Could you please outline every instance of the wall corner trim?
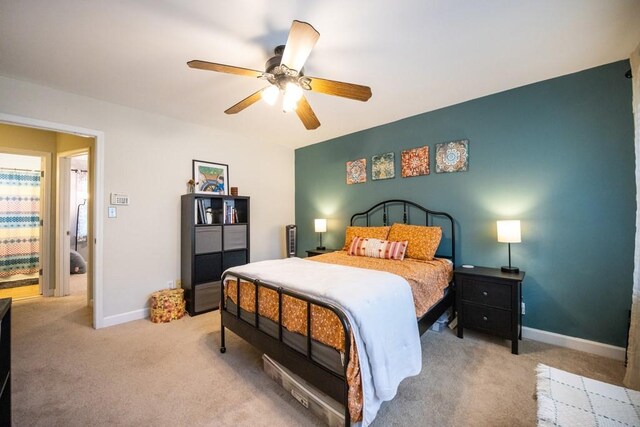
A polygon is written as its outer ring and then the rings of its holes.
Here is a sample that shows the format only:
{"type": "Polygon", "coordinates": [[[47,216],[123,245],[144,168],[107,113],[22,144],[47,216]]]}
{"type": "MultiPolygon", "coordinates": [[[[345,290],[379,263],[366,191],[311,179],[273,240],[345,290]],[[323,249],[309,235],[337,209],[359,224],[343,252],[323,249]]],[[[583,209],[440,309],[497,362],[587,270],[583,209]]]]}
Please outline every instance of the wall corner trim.
{"type": "Polygon", "coordinates": [[[583,339],[527,327],[522,327],[522,337],[528,339],[537,341],[562,347],[581,351],[617,360],[624,361],[626,350],[625,348],[583,339]]]}
{"type": "Polygon", "coordinates": [[[131,321],[144,319],[150,316],[150,308],[145,308],[137,310],[110,316],[103,317],[100,328],[114,326],[119,324],[126,323],[131,321]]]}

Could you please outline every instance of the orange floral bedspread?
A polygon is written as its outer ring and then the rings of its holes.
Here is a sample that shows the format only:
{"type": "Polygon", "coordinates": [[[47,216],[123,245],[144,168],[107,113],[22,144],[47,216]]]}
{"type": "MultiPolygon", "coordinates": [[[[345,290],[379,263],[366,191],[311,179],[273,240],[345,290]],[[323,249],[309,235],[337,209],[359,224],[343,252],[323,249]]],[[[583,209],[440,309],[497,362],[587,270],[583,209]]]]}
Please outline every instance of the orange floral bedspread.
{"type": "Polygon", "coordinates": [[[453,277],[453,267],[451,262],[445,259],[435,258],[430,261],[425,261],[406,258],[403,261],[348,255],[346,251],[338,251],[308,258],[308,260],[327,263],[389,272],[405,278],[411,286],[417,318],[421,317],[436,303],[444,296],[444,292],[453,277]]]}
{"type": "MultiPolygon", "coordinates": [[[[390,272],[399,275],[408,281],[412,290],[417,318],[421,317],[432,306],[441,299],[452,277],[452,264],[446,260],[420,261],[406,258],[402,261],[353,256],[349,256],[345,250],[308,258],[311,261],[335,264],[390,272]]],[[[333,311],[311,304],[311,334],[312,338],[343,353],[345,340],[344,331],[338,318],[333,311]]],[[[347,382],[349,386],[348,405],[352,421],[361,421],[363,400],[359,364],[354,338],[350,336],[350,358],[347,368],[347,382]]],[[[282,326],[288,330],[306,336],[307,332],[307,302],[283,294],[282,311],[282,326]]],[[[260,286],[258,292],[258,314],[278,323],[278,292],[260,286]]],[[[240,281],[240,308],[251,313],[255,313],[255,286],[251,283],[240,281]]],[[[225,285],[225,302],[228,298],[238,306],[237,280],[227,278],[225,285]]]]}

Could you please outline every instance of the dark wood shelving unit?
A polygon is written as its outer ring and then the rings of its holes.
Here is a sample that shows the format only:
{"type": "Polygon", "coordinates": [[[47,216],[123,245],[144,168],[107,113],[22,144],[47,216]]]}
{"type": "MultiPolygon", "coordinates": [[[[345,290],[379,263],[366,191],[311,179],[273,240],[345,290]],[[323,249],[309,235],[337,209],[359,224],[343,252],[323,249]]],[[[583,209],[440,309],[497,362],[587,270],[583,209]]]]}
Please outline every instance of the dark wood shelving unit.
{"type": "Polygon", "coordinates": [[[220,300],[220,279],[223,272],[230,267],[246,264],[250,258],[249,224],[250,212],[250,198],[242,196],[224,196],[191,193],[181,196],[181,285],[185,292],[186,309],[191,316],[218,309],[220,300]]]}

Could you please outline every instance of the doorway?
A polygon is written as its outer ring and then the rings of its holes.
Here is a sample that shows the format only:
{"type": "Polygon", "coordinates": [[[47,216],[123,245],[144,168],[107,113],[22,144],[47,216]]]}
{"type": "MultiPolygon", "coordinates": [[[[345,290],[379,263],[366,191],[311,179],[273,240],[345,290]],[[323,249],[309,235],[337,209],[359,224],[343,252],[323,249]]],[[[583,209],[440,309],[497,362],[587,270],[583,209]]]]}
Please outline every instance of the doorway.
{"type": "MultiPolygon", "coordinates": [[[[54,288],[59,288],[58,277],[58,271],[64,271],[65,267],[56,254],[58,250],[58,235],[57,207],[52,201],[56,200],[57,188],[55,176],[57,169],[56,153],[76,149],[66,137],[83,137],[94,142],[89,149],[90,155],[90,172],[92,179],[90,184],[88,238],[88,247],[91,254],[90,274],[88,274],[87,297],[92,302],[93,320],[93,327],[97,329],[106,326],[102,304],[103,298],[103,286],[102,282],[103,268],[102,264],[103,256],[103,209],[104,151],[105,137],[103,132],[76,126],[7,114],[0,112],[0,127],[4,126],[17,129],[29,129],[35,132],[51,132],[57,134],[53,149],[43,147],[48,145],[43,141],[41,150],[46,152],[48,156],[48,164],[52,171],[50,179],[45,179],[47,194],[52,194],[50,206],[45,206],[45,218],[51,218],[53,221],[45,221],[43,229],[48,242],[44,245],[47,249],[44,254],[43,295],[50,296],[54,294],[54,288]]],[[[26,138],[21,141],[14,141],[18,148],[26,147],[33,143],[31,138],[26,138]]],[[[66,271],[69,271],[70,265],[66,264],[66,271]]],[[[69,241],[70,236],[67,236],[64,240],[69,241]]]]}
{"type": "Polygon", "coordinates": [[[91,225],[93,221],[91,208],[93,204],[91,194],[92,182],[91,163],[91,147],[94,140],[89,140],[86,148],[63,152],[58,154],[58,174],[57,211],[58,219],[57,234],[57,253],[59,254],[56,292],[56,296],[79,295],[86,295],[88,305],[92,305],[92,292],[93,250],[90,244],[92,235],[91,225]]]}
{"type": "Polygon", "coordinates": [[[90,260],[88,230],[88,208],[89,186],[89,160],[88,151],[71,157],[70,198],[70,273],[73,279],[70,282],[70,294],[74,295],[79,294],[86,294],[89,281],[87,279],[90,266],[87,264],[90,260]]]}
{"type": "Polygon", "coordinates": [[[38,297],[43,293],[44,282],[42,276],[44,256],[44,246],[43,219],[45,215],[45,203],[46,195],[44,181],[47,157],[26,151],[18,151],[13,153],[0,152],[0,298],[10,297],[16,300],[38,297]]]}

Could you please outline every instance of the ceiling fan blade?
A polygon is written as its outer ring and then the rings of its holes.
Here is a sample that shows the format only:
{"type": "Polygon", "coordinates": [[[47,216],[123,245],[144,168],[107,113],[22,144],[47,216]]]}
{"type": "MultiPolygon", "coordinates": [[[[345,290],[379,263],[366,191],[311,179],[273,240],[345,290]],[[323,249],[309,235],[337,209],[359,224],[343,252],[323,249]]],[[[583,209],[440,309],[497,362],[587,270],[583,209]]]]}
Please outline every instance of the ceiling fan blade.
{"type": "Polygon", "coordinates": [[[302,96],[298,103],[296,110],[296,113],[304,125],[307,130],[312,130],[318,128],[320,125],[320,123],[311,107],[306,98],[302,96]]]}
{"type": "Polygon", "coordinates": [[[291,27],[282,57],[281,63],[299,72],[302,68],[312,50],[320,36],[319,32],[312,26],[305,22],[294,20],[291,27]]]}
{"type": "Polygon", "coordinates": [[[311,91],[336,96],[338,96],[365,102],[372,96],[371,87],[366,86],[323,79],[312,77],[308,77],[311,81],[310,83],[311,91]]]}
{"type": "Polygon", "coordinates": [[[235,114],[239,112],[252,105],[261,99],[261,92],[266,88],[264,88],[247,97],[231,107],[224,111],[227,114],[235,114]]]}
{"type": "Polygon", "coordinates": [[[186,63],[190,68],[214,71],[251,77],[260,77],[263,73],[260,71],[239,67],[232,66],[204,61],[198,60],[193,60],[186,63]]]}

